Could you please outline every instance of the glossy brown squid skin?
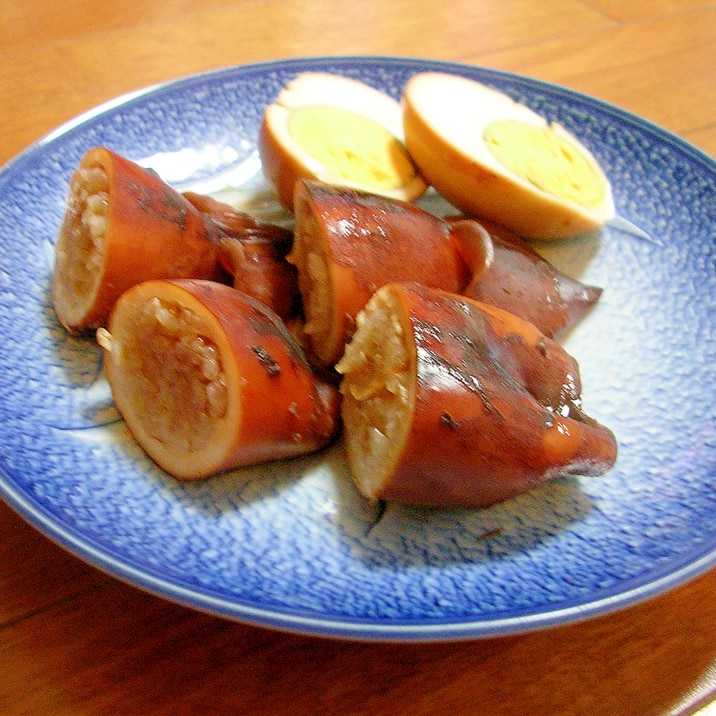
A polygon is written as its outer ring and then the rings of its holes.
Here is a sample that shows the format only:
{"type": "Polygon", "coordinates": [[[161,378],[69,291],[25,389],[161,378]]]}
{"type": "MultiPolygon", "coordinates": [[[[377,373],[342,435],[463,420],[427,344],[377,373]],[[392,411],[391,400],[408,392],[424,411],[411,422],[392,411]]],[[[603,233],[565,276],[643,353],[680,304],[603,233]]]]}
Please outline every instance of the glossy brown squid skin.
{"type": "Polygon", "coordinates": [[[354,332],[356,315],[376,290],[388,282],[413,281],[452,292],[464,294],[508,310],[534,323],[546,336],[553,337],[575,323],[599,299],[601,289],[585,285],[561,272],[541,256],[523,239],[495,225],[464,217],[440,218],[412,204],[367,193],[302,179],[296,184],[294,202],[296,224],[294,246],[288,258],[298,269],[299,286],[306,314],[309,345],[319,364],[330,365],[340,358],[344,344],[354,332]],[[311,261],[322,263],[321,276],[311,276],[311,261]]]}
{"type": "Polygon", "coordinates": [[[340,428],[339,409],[340,397],[336,387],[318,377],[278,316],[265,305],[229,286],[208,280],[164,280],[144,281],[125,292],[116,303],[107,327],[98,329],[97,340],[104,350],[104,366],[114,399],[128,427],[142,447],[165,471],[181,479],[197,479],[242,466],[308,454],[324,447],[335,438],[340,428]]]}
{"type": "Polygon", "coordinates": [[[220,229],[217,252],[220,263],[230,276],[233,287],[257,299],[269,307],[283,319],[295,317],[300,311],[300,298],[296,268],[288,262],[286,258],[293,244],[293,232],[283,227],[256,219],[250,215],[212,197],[192,192],[184,192],[184,197],[220,229]]]}
{"type": "Polygon", "coordinates": [[[554,337],[577,323],[600,298],[603,289],[585,284],[563,273],[545,259],[524,239],[506,229],[490,222],[479,220],[492,239],[494,257],[489,269],[475,278],[462,293],[480,301],[501,307],[533,323],[547,336],[554,337]]]}
{"type": "Polygon", "coordinates": [[[470,244],[470,250],[462,253],[458,248],[453,225],[409,203],[350,189],[301,179],[296,185],[294,197],[295,228],[294,247],[288,259],[299,269],[299,283],[307,321],[306,328],[313,351],[320,364],[330,365],[338,360],[345,344],[355,328],[355,317],[376,290],[388,282],[410,280],[458,292],[488,264],[491,246],[486,231],[466,220],[467,226],[460,226],[462,241],[470,244]],[[323,262],[321,276],[311,276],[313,259],[323,262]]]}
{"type": "Polygon", "coordinates": [[[415,396],[410,428],[394,467],[376,497],[425,506],[488,506],[526,491],[549,480],[566,474],[599,475],[608,470],[616,461],[617,445],[612,431],[585,415],[581,408],[579,371],[574,359],[530,323],[500,309],[465,298],[414,284],[389,285],[400,308],[400,321],[415,356],[415,396]]]}
{"type": "Polygon", "coordinates": [[[53,303],[60,322],[70,331],[93,329],[105,322],[115,302],[126,289],[142,281],[154,278],[177,278],[190,277],[218,280],[222,272],[217,260],[216,229],[194,206],[153,172],[105,147],[95,147],[83,156],[71,179],[68,204],[58,238],[52,285],[53,303]],[[104,225],[98,240],[89,238],[90,225],[99,221],[104,225]],[[96,193],[91,177],[99,172],[104,178],[101,190],[96,193]],[[93,206],[102,205],[101,218],[94,214],[93,206]]]}
{"type": "Polygon", "coordinates": [[[243,240],[259,239],[275,244],[278,248],[282,248],[287,253],[292,242],[293,234],[290,230],[281,226],[260,220],[224,202],[218,200],[211,196],[191,191],[186,191],[182,194],[191,204],[203,214],[208,217],[227,234],[243,240]]]}
{"type": "Polygon", "coordinates": [[[236,443],[221,469],[307,454],[324,447],[334,439],[340,427],[338,390],[316,375],[300,348],[277,315],[264,304],[230,287],[207,281],[185,280],[171,283],[210,311],[223,331],[228,356],[225,371],[236,371],[237,378],[231,382],[241,386],[238,397],[231,398],[242,402],[241,425],[237,427],[236,443]]]}

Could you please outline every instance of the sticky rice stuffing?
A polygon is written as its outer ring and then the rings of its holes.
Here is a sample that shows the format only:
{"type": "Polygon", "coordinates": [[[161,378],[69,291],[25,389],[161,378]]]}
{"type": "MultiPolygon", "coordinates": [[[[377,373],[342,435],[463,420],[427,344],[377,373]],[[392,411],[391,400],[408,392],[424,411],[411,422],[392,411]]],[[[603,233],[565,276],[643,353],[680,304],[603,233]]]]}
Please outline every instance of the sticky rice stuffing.
{"type": "Polygon", "coordinates": [[[67,209],[60,232],[56,255],[57,271],[70,281],[64,285],[63,296],[64,301],[75,310],[83,311],[87,301],[96,290],[104,255],[105,236],[109,206],[109,179],[103,167],[99,165],[79,168],[74,176],[70,187],[67,209]]]}
{"type": "Polygon", "coordinates": [[[346,445],[356,481],[362,492],[369,497],[377,490],[390,470],[391,453],[398,450],[408,428],[414,397],[414,387],[410,356],[405,344],[403,329],[392,305],[391,294],[379,291],[358,316],[356,332],[336,368],[344,377],[341,385],[343,418],[345,426],[346,445]]]}
{"type": "Polygon", "coordinates": [[[177,304],[154,297],[143,306],[133,330],[124,339],[122,350],[125,374],[141,383],[127,393],[135,403],[133,409],[148,435],[160,442],[173,444],[177,452],[191,452],[203,449],[208,438],[227,411],[227,389],[219,351],[214,343],[206,337],[207,331],[201,319],[193,312],[177,304]]]}
{"type": "Polygon", "coordinates": [[[314,239],[320,230],[310,210],[306,210],[306,218],[301,224],[301,232],[296,234],[293,251],[289,258],[298,269],[298,277],[299,287],[303,300],[306,323],[304,329],[305,333],[310,336],[313,347],[320,359],[324,359],[332,346],[332,331],[333,325],[331,308],[333,301],[326,256],[321,250],[322,244],[314,239]],[[329,350],[322,350],[327,345],[329,350]]]}

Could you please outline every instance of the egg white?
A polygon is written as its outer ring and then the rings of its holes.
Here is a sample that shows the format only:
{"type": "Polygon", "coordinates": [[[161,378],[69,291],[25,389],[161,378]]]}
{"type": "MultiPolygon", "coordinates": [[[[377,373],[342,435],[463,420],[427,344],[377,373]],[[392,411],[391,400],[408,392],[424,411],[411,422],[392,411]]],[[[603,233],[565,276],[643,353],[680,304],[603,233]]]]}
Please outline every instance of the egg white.
{"type": "Polygon", "coordinates": [[[403,98],[405,144],[423,175],[447,200],[466,213],[492,220],[527,238],[540,239],[566,238],[594,230],[602,226],[614,216],[614,205],[609,182],[594,156],[578,139],[558,124],[550,124],[542,117],[503,93],[467,78],[438,72],[427,72],[413,76],[406,85],[403,98]],[[539,187],[511,169],[494,155],[484,140],[484,131],[494,123],[510,119],[539,129],[547,128],[573,145],[590,165],[603,186],[603,199],[599,204],[587,206],[539,187]]]}
{"type": "Polygon", "coordinates": [[[404,185],[393,188],[383,187],[355,182],[333,171],[299,145],[291,134],[289,120],[294,109],[310,107],[328,107],[348,111],[377,123],[404,145],[402,105],[389,95],[354,79],[323,72],[305,72],[294,78],[282,89],[273,103],[265,108],[259,139],[259,150],[265,177],[276,191],[282,205],[292,208],[293,188],[297,179],[304,178],[370,191],[393,198],[409,201],[416,199],[426,190],[427,184],[416,170],[404,185]]]}

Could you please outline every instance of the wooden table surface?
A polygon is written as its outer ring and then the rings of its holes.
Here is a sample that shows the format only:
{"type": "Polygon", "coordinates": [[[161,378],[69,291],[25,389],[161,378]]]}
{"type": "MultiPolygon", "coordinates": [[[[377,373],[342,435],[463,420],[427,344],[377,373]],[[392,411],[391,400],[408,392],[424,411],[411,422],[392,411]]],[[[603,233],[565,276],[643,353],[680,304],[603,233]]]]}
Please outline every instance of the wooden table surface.
{"type": "MultiPolygon", "coordinates": [[[[6,506],[0,504],[0,714],[419,714],[650,715],[696,713],[716,697],[716,570],[673,591],[623,611],[582,623],[523,635],[446,644],[370,644],[305,637],[225,621],[158,599],[90,567],[35,531],[6,506]]],[[[357,2],[318,0],[124,0],[120,3],[72,0],[0,0],[0,164],[5,162],[63,122],[115,96],[191,73],[243,63],[310,55],[378,54],[434,58],[504,69],[567,86],[613,103],[675,132],[713,156],[716,152],[716,2],[712,0],[413,0],[363,0],[357,2]]]]}

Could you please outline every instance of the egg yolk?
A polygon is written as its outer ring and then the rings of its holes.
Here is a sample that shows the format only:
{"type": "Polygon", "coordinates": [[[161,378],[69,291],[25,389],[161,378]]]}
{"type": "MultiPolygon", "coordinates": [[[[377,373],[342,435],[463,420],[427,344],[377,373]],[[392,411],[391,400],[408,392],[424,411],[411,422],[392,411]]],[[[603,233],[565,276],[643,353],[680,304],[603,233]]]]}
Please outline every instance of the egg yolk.
{"type": "Polygon", "coordinates": [[[397,189],[407,184],[418,173],[403,144],[379,123],[359,114],[339,108],[326,106],[309,106],[293,109],[288,120],[288,132],[300,148],[318,161],[333,174],[360,185],[386,189],[397,189]]]}
{"type": "Polygon", "coordinates": [[[488,148],[495,157],[512,171],[535,186],[545,191],[585,207],[599,206],[605,199],[606,193],[604,182],[590,161],[574,143],[559,135],[549,127],[539,127],[512,120],[493,122],[484,131],[483,138],[488,148]]]}

